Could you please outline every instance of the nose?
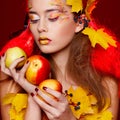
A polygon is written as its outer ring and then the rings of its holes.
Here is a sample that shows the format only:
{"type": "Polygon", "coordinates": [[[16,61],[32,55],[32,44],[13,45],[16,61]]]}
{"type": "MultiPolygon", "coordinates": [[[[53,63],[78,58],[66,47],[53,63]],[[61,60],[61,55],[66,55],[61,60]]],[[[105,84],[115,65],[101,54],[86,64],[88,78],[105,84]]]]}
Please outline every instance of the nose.
{"type": "Polygon", "coordinates": [[[37,27],[38,32],[41,32],[39,33],[43,32],[47,32],[48,30],[46,21],[43,19],[41,19],[37,27]]]}

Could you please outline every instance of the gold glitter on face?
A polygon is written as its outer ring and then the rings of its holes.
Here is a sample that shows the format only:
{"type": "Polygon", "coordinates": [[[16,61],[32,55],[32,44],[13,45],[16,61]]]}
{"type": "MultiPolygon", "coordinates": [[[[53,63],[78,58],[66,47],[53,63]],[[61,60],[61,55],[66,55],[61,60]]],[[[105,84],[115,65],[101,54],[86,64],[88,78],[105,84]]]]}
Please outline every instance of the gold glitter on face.
{"type": "MultiPolygon", "coordinates": [[[[48,21],[52,22],[59,21],[60,23],[64,21],[69,20],[69,17],[71,13],[65,6],[65,3],[62,2],[62,4],[60,0],[60,2],[57,0],[58,1],[52,0],[52,2],[55,1],[55,3],[51,5],[49,2],[50,6],[55,6],[56,6],[56,3],[57,5],[57,8],[55,7],[55,9],[47,10],[50,12],[45,12],[45,19],[48,21]]],[[[41,14],[40,16],[39,13],[35,12],[29,12],[29,15],[28,13],[30,22],[32,24],[38,23],[41,18],[41,14]]],[[[29,4],[31,5],[30,1],[29,4]]]]}
{"type": "Polygon", "coordinates": [[[53,1],[49,4],[59,6],[64,6],[66,4],[61,0],[51,0],[53,1]]]}
{"type": "Polygon", "coordinates": [[[51,0],[50,4],[53,6],[58,6],[59,8],[59,12],[61,13],[58,13],[54,14],[54,13],[50,15],[52,16],[56,16],[57,18],[57,14],[61,19],[60,18],[60,22],[64,20],[68,20],[69,18],[69,14],[67,10],[65,9],[66,3],[61,0],[51,0]]]}
{"type": "Polygon", "coordinates": [[[32,8],[32,4],[30,0],[28,0],[28,10],[32,8]]]}
{"type": "Polygon", "coordinates": [[[59,13],[51,13],[49,16],[50,19],[52,19],[56,18],[62,14],[59,13]]]}
{"type": "Polygon", "coordinates": [[[34,36],[34,38],[41,51],[45,53],[52,53],[56,52],[65,47],[72,41],[72,37],[74,36],[76,28],[76,23],[74,22],[73,15],[71,12],[71,7],[66,5],[66,2],[63,0],[31,0],[32,5],[32,9],[29,9],[28,15],[29,13],[30,17],[29,15],[30,27],[30,29],[34,36]],[[45,36],[45,38],[44,39],[41,37],[45,36]],[[70,34],[69,36],[67,35],[70,34]],[[54,4],[51,4],[52,3],[54,4]]]}

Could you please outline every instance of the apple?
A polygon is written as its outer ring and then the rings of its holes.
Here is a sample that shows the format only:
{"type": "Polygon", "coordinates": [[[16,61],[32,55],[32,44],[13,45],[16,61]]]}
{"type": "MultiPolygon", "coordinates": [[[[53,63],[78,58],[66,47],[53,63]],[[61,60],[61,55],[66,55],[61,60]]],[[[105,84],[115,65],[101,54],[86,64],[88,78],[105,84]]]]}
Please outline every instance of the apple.
{"type": "Polygon", "coordinates": [[[50,69],[50,64],[48,60],[42,56],[40,55],[34,55],[30,57],[26,60],[30,62],[30,64],[27,69],[25,75],[27,80],[31,83],[35,85],[39,85],[40,83],[41,82],[49,77],[50,69]]]}
{"type": "Polygon", "coordinates": [[[47,87],[54,90],[61,92],[62,92],[62,86],[60,82],[58,80],[54,79],[47,79],[43,81],[39,84],[39,87],[42,91],[43,89],[43,87],[47,87]]]}
{"type": "MultiPolygon", "coordinates": [[[[43,81],[39,84],[39,89],[40,89],[44,92],[46,93],[44,94],[46,94],[51,97],[55,99],[56,100],[57,100],[54,96],[46,92],[45,92],[46,91],[42,88],[45,87],[50,88],[51,89],[62,93],[62,86],[60,82],[58,80],[54,79],[47,79],[43,81]]],[[[41,98],[40,96],[38,97],[44,101],[43,98],[41,98]]]]}
{"type": "Polygon", "coordinates": [[[23,66],[27,58],[27,56],[23,49],[22,49],[18,47],[14,47],[7,49],[6,53],[5,64],[8,69],[12,63],[17,59],[23,56],[25,57],[25,59],[19,63],[18,64],[16,67],[17,68],[19,68],[23,66]]]}

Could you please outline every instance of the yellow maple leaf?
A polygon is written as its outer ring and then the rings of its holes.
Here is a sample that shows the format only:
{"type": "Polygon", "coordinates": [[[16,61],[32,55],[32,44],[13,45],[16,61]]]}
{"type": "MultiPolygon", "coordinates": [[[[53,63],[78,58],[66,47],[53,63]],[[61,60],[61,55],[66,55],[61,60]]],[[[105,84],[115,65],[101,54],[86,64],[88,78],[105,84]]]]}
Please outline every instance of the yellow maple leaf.
{"type": "Polygon", "coordinates": [[[97,100],[95,96],[91,95],[89,95],[89,99],[91,104],[94,105],[98,104],[97,103],[97,100]]]}
{"type": "Polygon", "coordinates": [[[3,106],[4,105],[9,104],[11,104],[13,100],[16,95],[17,94],[11,93],[6,94],[3,98],[2,101],[3,106]]]}
{"type": "Polygon", "coordinates": [[[77,12],[77,13],[83,9],[83,5],[82,0],[66,0],[66,4],[69,5],[73,6],[72,7],[71,13],[72,12],[77,12]]]}
{"type": "Polygon", "coordinates": [[[111,37],[113,36],[109,36],[107,33],[106,34],[102,28],[97,30],[87,27],[81,32],[84,34],[88,35],[89,38],[91,42],[91,44],[94,48],[97,43],[101,45],[104,49],[106,49],[110,46],[108,45],[111,45],[115,47],[116,47],[116,41],[111,37]]]}
{"type": "Polygon", "coordinates": [[[68,91],[67,90],[68,94],[67,98],[70,104],[71,109],[74,115],[77,119],[79,119],[81,115],[88,114],[93,114],[94,111],[93,110],[91,107],[91,105],[88,95],[87,97],[87,92],[83,89],[80,87],[79,87],[75,89],[73,89],[72,86],[68,91]],[[78,108],[79,106],[79,109],[76,109],[76,106],[78,108]]]}
{"type": "Polygon", "coordinates": [[[26,110],[23,110],[17,113],[15,109],[13,108],[11,108],[9,114],[10,112],[10,120],[23,120],[24,119],[25,111],[26,110]]]}
{"type": "Polygon", "coordinates": [[[28,95],[26,94],[17,94],[13,100],[12,105],[12,107],[13,105],[15,109],[18,113],[19,112],[23,109],[27,107],[27,101],[28,95]]]}
{"type": "Polygon", "coordinates": [[[26,94],[20,94],[12,93],[8,93],[8,95],[7,93],[3,99],[3,103],[4,105],[9,104],[11,104],[11,107],[9,112],[10,116],[10,120],[23,120],[24,119],[25,109],[26,107],[27,109],[27,103],[28,95],[26,94]]]}
{"type": "Polygon", "coordinates": [[[87,115],[85,116],[85,120],[112,120],[113,116],[111,112],[107,110],[103,111],[102,112],[91,115],[87,115]]]}

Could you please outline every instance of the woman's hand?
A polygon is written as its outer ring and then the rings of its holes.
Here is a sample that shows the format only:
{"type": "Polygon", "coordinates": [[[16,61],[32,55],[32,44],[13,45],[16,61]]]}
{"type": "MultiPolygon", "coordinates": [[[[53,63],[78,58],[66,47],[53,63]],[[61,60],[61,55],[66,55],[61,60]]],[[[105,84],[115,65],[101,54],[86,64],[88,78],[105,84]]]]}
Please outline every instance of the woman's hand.
{"type": "Polygon", "coordinates": [[[5,54],[1,56],[1,62],[0,60],[1,64],[0,62],[1,66],[1,71],[5,74],[11,76],[10,72],[8,68],[6,68],[5,63],[6,54],[5,54]]]}
{"type": "Polygon", "coordinates": [[[25,117],[24,120],[41,120],[41,110],[39,106],[33,99],[29,94],[28,99],[28,105],[26,111],[25,117]]]}
{"type": "Polygon", "coordinates": [[[71,108],[70,110],[69,104],[65,96],[61,93],[57,91],[55,91],[49,88],[45,88],[44,87],[45,91],[54,96],[55,97],[51,97],[46,94],[40,90],[35,88],[37,87],[34,85],[33,85],[27,81],[25,77],[25,73],[29,65],[29,61],[27,62],[26,63],[20,70],[16,70],[16,68],[17,64],[23,60],[24,60],[24,58],[20,58],[14,61],[15,62],[11,64],[9,68],[6,68],[5,65],[5,56],[2,56],[1,59],[1,71],[12,77],[13,77],[14,81],[18,83],[26,92],[31,93],[33,93],[30,95],[32,95],[35,101],[39,104],[40,108],[42,108],[45,113],[46,113],[47,117],[51,120],[76,120],[72,113],[71,108]],[[45,101],[41,100],[38,96],[38,95],[42,97],[45,101]],[[36,93],[37,91],[37,95],[36,93]],[[46,101],[48,102],[45,102],[46,101]]]}
{"type": "MultiPolygon", "coordinates": [[[[5,59],[6,55],[4,56],[2,56],[1,59],[1,71],[10,76],[13,77],[14,81],[20,85],[25,91],[26,89],[26,92],[30,93],[35,91],[36,86],[35,86],[28,82],[25,78],[25,74],[26,70],[29,65],[29,62],[26,63],[20,70],[16,70],[16,66],[20,61],[24,60],[24,58],[20,58],[14,61],[13,65],[12,63],[11,66],[8,68],[6,68],[5,63],[5,59]]],[[[25,120],[29,120],[27,119],[31,120],[35,119],[36,120],[41,120],[41,110],[37,103],[35,102],[31,96],[29,96],[28,99],[28,105],[25,116],[25,120]]],[[[2,114],[2,118],[3,117],[7,120],[9,119],[9,114],[8,116],[5,112],[5,114],[2,114]]],[[[8,109],[10,108],[4,108],[6,107],[2,106],[2,110],[6,111],[10,111],[8,109]]],[[[11,87],[12,92],[16,92],[19,90],[15,88],[15,90],[12,88],[11,87]]],[[[4,85],[3,87],[7,85],[7,86],[8,88],[8,84],[6,83],[5,83],[6,85],[2,84],[4,85]]]]}
{"type": "Polygon", "coordinates": [[[57,91],[53,90],[49,88],[44,87],[42,88],[46,91],[44,92],[42,91],[37,88],[36,89],[37,94],[33,94],[33,93],[31,94],[33,97],[35,101],[36,101],[46,114],[49,119],[50,120],[76,120],[76,119],[73,115],[71,110],[69,106],[69,104],[64,94],[61,93],[57,91]],[[52,95],[54,97],[52,97],[45,93],[46,92],[52,95]],[[42,98],[42,99],[40,98],[41,96],[42,98]],[[42,100],[43,99],[45,100],[42,100]]]}
{"type": "Polygon", "coordinates": [[[20,85],[25,91],[29,93],[34,92],[34,90],[36,87],[37,86],[33,85],[27,81],[25,77],[25,73],[29,65],[29,61],[27,62],[26,63],[23,67],[19,70],[16,69],[17,64],[23,60],[24,60],[24,57],[22,57],[18,59],[17,59],[11,64],[9,68],[6,68],[5,63],[5,59],[6,55],[5,55],[1,57],[1,71],[10,76],[13,77],[14,81],[20,85]]]}

